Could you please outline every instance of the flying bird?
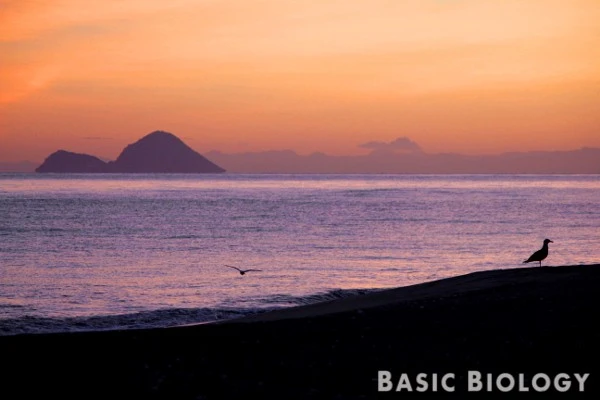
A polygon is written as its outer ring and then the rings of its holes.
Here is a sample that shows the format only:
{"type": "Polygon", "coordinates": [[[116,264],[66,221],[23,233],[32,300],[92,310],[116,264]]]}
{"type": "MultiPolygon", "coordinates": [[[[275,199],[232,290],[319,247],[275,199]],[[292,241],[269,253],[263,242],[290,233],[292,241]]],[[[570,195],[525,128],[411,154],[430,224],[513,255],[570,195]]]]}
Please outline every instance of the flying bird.
{"type": "Polygon", "coordinates": [[[527,260],[523,261],[523,263],[535,262],[539,262],[539,266],[541,267],[541,261],[545,259],[548,255],[548,243],[553,243],[553,241],[549,239],[545,239],[543,243],[543,247],[539,250],[533,253],[527,260]]]}
{"type": "Polygon", "coordinates": [[[260,272],[263,270],[253,269],[251,269],[243,270],[233,266],[227,265],[224,266],[235,269],[238,271],[239,271],[240,275],[244,275],[247,272],[253,271],[260,272]]]}

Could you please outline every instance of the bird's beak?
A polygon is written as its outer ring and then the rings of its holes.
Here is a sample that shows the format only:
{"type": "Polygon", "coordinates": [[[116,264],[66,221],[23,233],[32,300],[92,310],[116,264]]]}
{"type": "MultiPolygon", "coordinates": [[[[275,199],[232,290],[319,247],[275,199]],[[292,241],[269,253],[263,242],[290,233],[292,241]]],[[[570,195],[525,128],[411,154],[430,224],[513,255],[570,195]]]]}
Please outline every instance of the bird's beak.
{"type": "Polygon", "coordinates": [[[553,243],[553,241],[551,240],[548,241],[551,243],[553,243]]]}

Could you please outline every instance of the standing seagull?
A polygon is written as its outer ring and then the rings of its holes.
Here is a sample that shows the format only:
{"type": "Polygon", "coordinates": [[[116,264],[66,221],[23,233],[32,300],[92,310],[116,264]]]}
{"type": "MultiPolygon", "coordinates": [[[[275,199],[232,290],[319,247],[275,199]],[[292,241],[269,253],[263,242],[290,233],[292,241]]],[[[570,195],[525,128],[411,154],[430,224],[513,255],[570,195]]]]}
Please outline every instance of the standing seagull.
{"type": "Polygon", "coordinates": [[[543,247],[539,250],[532,254],[527,260],[523,261],[523,263],[526,263],[538,261],[541,268],[541,261],[545,259],[548,255],[548,243],[553,243],[553,241],[549,239],[545,239],[543,243],[543,247]]]}
{"type": "Polygon", "coordinates": [[[261,270],[256,269],[252,269],[242,270],[236,267],[228,265],[224,265],[227,267],[235,269],[239,271],[240,275],[244,275],[246,272],[255,271],[260,272],[261,270]]]}

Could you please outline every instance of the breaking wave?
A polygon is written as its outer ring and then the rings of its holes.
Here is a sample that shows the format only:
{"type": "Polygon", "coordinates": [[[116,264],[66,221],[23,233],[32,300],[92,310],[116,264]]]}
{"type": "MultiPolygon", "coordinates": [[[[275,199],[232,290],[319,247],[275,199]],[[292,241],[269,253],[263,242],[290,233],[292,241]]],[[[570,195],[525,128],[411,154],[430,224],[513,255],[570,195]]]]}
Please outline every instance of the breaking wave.
{"type": "Polygon", "coordinates": [[[380,289],[335,289],[324,292],[303,296],[294,296],[283,294],[272,295],[264,298],[249,298],[246,302],[260,305],[256,307],[247,307],[229,308],[225,307],[207,308],[180,308],[164,309],[116,315],[102,315],[96,316],[55,318],[32,316],[9,319],[0,319],[0,336],[24,334],[35,334],[69,332],[100,331],[132,329],[166,328],[167,327],[208,323],[233,319],[284,308],[329,301],[351,296],[360,296],[380,289]]]}

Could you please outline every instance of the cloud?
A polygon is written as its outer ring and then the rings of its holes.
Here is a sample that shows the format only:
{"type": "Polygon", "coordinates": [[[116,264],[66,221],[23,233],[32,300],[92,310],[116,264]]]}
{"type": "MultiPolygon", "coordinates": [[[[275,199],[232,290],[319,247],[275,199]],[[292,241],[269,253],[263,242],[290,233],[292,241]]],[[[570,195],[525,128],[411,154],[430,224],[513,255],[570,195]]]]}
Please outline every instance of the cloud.
{"type": "Polygon", "coordinates": [[[407,137],[400,137],[388,143],[379,141],[373,141],[369,142],[359,145],[359,147],[369,149],[380,152],[382,151],[389,152],[422,152],[421,148],[418,144],[407,137]]]}
{"type": "Polygon", "coordinates": [[[38,0],[0,0],[0,42],[11,41],[18,41],[43,36],[53,31],[88,25],[105,25],[107,21],[124,20],[129,22],[152,15],[159,14],[185,6],[193,6],[199,2],[195,0],[174,0],[167,2],[160,0],[129,0],[119,1],[89,0],[85,2],[78,0],[55,0],[51,2],[38,0]]]}

